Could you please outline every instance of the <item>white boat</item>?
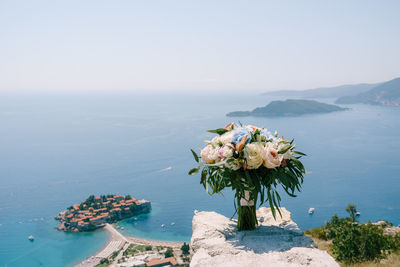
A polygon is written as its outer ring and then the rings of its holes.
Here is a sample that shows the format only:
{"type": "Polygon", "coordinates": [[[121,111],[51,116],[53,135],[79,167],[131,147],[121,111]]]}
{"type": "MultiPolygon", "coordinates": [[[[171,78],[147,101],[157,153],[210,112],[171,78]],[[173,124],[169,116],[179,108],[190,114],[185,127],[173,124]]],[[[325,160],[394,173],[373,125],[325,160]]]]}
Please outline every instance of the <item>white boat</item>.
{"type": "Polygon", "coordinates": [[[171,222],[171,225],[175,225],[175,222],[171,222]]]}
{"type": "Polygon", "coordinates": [[[165,227],[165,224],[162,224],[161,227],[165,227]]]}
{"type": "Polygon", "coordinates": [[[31,235],[27,238],[31,241],[34,241],[34,236],[31,235]]]}
{"type": "Polygon", "coordinates": [[[360,212],[356,212],[355,215],[357,217],[358,217],[362,214],[360,212]]]}
{"type": "Polygon", "coordinates": [[[314,208],[310,208],[308,211],[308,212],[310,215],[314,213],[315,209],[314,208]]]}
{"type": "Polygon", "coordinates": [[[124,230],[124,227],[119,228],[122,230],[124,230]]]}

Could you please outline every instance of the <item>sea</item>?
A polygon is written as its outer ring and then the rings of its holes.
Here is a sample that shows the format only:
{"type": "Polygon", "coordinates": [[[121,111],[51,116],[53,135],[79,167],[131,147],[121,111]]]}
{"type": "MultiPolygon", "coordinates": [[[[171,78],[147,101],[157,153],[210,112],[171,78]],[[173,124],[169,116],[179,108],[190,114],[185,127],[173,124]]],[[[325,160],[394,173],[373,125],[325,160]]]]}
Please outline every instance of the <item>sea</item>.
{"type": "MultiPolygon", "coordinates": [[[[251,110],[277,99],[249,91],[244,93],[235,92],[191,93],[69,92],[4,92],[0,94],[0,266],[14,267],[39,266],[72,266],[100,250],[108,241],[109,235],[103,230],[86,233],[67,233],[57,231],[54,216],[71,205],[82,201],[92,194],[129,194],[136,198],[151,200],[153,209],[151,213],[119,222],[117,226],[123,234],[149,239],[190,242],[192,229],[191,223],[194,211],[215,211],[230,217],[234,214],[233,192],[228,188],[220,195],[209,196],[199,182],[200,176],[188,176],[187,171],[196,165],[189,149],[199,150],[204,146],[204,141],[214,136],[206,130],[223,127],[232,121],[266,127],[272,132],[276,130],[287,139],[294,138],[298,150],[308,154],[302,160],[308,172],[297,198],[283,197],[281,205],[291,211],[293,220],[304,230],[321,225],[335,214],[346,216],[345,207],[352,202],[361,213],[360,221],[388,220],[397,225],[400,220],[400,108],[365,105],[343,105],[350,110],[331,113],[275,118],[245,117],[238,118],[226,117],[226,113],[239,110],[251,110]],[[307,214],[310,207],[316,208],[313,215],[307,214]],[[36,239],[32,242],[27,239],[31,234],[36,239]]],[[[326,103],[333,103],[334,99],[318,99],[326,103]]]]}

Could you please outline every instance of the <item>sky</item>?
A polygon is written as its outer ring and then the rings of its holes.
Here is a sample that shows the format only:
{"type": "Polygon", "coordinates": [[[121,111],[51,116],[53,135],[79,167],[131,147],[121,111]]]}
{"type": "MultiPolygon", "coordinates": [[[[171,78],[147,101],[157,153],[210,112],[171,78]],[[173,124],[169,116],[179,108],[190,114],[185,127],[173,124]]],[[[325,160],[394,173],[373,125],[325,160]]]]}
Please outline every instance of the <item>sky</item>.
{"type": "Polygon", "coordinates": [[[47,90],[51,91],[96,90],[165,91],[205,91],[209,90],[232,91],[263,91],[287,89],[303,89],[346,84],[382,82],[400,76],[400,1],[337,0],[327,1],[291,1],[181,0],[140,1],[128,0],[51,0],[47,1],[35,0],[0,0],[0,91],[47,90]]]}

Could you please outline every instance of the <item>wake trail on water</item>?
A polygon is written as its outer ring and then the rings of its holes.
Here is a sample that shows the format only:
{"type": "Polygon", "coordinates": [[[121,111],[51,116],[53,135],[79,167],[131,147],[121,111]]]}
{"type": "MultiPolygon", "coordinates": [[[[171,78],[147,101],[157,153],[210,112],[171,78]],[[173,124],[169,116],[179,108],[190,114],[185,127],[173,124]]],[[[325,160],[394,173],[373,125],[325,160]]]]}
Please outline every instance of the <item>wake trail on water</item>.
{"type": "Polygon", "coordinates": [[[174,168],[171,166],[168,167],[160,170],[157,172],[163,172],[172,170],[174,168]]]}

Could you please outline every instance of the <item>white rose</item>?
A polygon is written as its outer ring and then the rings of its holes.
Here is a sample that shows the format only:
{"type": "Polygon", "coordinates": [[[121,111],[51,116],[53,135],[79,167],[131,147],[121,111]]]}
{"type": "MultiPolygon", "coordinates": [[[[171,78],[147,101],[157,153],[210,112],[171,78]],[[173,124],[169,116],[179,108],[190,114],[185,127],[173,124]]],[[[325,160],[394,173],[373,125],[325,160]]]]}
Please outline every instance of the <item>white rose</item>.
{"type": "Polygon", "coordinates": [[[280,166],[284,155],[278,154],[278,150],[276,146],[272,143],[268,142],[266,146],[263,151],[263,163],[265,167],[270,168],[274,168],[280,166]]]}
{"type": "Polygon", "coordinates": [[[222,144],[224,144],[231,143],[233,139],[233,132],[231,131],[229,132],[227,132],[221,135],[219,139],[222,144]]]}
{"type": "Polygon", "coordinates": [[[209,156],[208,154],[209,160],[210,158],[213,162],[217,162],[220,161],[219,155],[219,151],[220,147],[215,147],[217,148],[214,148],[209,151],[209,156]]]}
{"type": "Polygon", "coordinates": [[[207,145],[206,147],[202,149],[200,153],[202,161],[206,163],[213,163],[219,160],[218,153],[218,149],[215,148],[211,145],[207,145]]]}
{"type": "Polygon", "coordinates": [[[222,145],[221,138],[219,135],[217,136],[215,136],[211,141],[211,143],[215,145],[215,146],[219,146],[222,145]]]}
{"type": "Polygon", "coordinates": [[[263,144],[258,142],[254,142],[256,143],[251,143],[246,145],[245,148],[245,156],[247,164],[247,168],[250,169],[256,169],[258,168],[262,165],[263,161],[263,144]]]}

